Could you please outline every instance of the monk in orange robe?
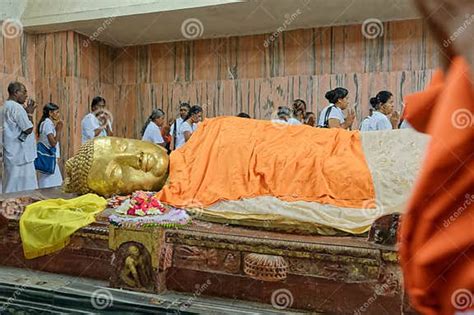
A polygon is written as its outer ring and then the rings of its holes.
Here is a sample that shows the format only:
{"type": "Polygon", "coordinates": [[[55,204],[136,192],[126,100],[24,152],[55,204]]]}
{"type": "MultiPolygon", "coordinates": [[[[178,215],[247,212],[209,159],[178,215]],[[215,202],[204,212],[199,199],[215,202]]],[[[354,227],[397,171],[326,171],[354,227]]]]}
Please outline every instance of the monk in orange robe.
{"type": "Polygon", "coordinates": [[[466,313],[473,310],[474,304],[474,108],[473,62],[474,50],[474,0],[415,0],[418,6],[425,17],[438,42],[445,69],[434,74],[431,84],[425,91],[406,97],[405,117],[416,130],[430,134],[431,139],[422,168],[402,222],[399,236],[401,263],[403,269],[405,285],[412,305],[422,314],[451,314],[466,313]],[[468,18],[472,23],[466,24],[468,18]]]}

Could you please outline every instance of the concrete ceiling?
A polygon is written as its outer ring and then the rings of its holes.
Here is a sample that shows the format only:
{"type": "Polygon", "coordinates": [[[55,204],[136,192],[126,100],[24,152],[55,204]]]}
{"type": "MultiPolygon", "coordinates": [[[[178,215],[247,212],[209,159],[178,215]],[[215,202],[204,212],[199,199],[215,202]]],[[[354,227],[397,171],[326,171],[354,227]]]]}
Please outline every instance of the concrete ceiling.
{"type": "Polygon", "coordinates": [[[26,32],[47,32],[65,30],[73,30],[116,47],[162,42],[268,33],[273,33],[279,28],[286,30],[334,25],[360,24],[369,19],[377,19],[383,21],[413,19],[419,16],[410,0],[255,0],[243,1],[239,0],[217,1],[160,1],[140,0],[145,2],[141,6],[122,3],[122,7],[105,7],[96,11],[70,12],[64,11],[48,17],[31,14],[36,10],[30,5],[23,19],[26,32]]]}

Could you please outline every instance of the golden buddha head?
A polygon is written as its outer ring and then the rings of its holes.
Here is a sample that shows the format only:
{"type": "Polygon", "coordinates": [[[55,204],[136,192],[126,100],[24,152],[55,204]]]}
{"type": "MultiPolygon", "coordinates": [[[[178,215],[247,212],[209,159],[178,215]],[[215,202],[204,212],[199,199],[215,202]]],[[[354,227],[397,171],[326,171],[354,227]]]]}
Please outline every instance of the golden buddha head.
{"type": "Polygon", "coordinates": [[[165,149],[152,143],[138,140],[113,137],[99,137],[91,140],[82,145],[78,153],[66,162],[66,177],[64,185],[66,192],[73,192],[83,194],[91,192],[104,196],[109,196],[115,194],[129,194],[137,190],[159,191],[167,180],[169,159],[165,149]]]}

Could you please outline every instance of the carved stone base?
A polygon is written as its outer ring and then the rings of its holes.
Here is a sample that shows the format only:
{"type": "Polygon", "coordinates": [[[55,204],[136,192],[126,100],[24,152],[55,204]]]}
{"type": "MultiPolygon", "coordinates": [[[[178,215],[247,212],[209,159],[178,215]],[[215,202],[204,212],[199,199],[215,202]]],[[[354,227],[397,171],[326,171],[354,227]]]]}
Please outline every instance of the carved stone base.
{"type": "Polygon", "coordinates": [[[9,266],[62,274],[102,280],[108,280],[111,273],[110,268],[110,262],[112,253],[108,248],[108,235],[97,234],[100,232],[88,233],[84,231],[80,234],[78,233],[72,236],[69,245],[65,248],[55,253],[33,259],[25,259],[21,242],[19,235],[19,229],[11,224],[9,229],[5,230],[0,239],[0,265],[9,266]]]}
{"type": "Polygon", "coordinates": [[[410,314],[411,310],[407,307],[397,253],[394,246],[372,244],[362,237],[335,237],[294,235],[254,230],[250,233],[248,229],[213,224],[204,229],[198,226],[179,230],[166,230],[166,244],[174,248],[172,264],[166,275],[166,285],[168,289],[202,295],[266,303],[278,310],[300,309],[328,314],[410,314]]]}
{"type": "Polygon", "coordinates": [[[20,209],[10,201],[3,203],[5,211],[0,211],[0,254],[0,265],[5,265],[106,280],[110,279],[111,286],[139,291],[160,292],[167,289],[190,293],[194,296],[211,296],[267,303],[279,310],[294,308],[325,313],[350,314],[412,314],[402,287],[403,283],[395,246],[391,245],[396,231],[398,217],[394,215],[378,220],[370,234],[371,242],[361,237],[337,237],[284,234],[210,223],[193,225],[179,230],[148,229],[142,231],[111,228],[104,219],[77,231],[66,248],[54,254],[30,260],[24,259],[19,234],[18,221],[20,209]],[[255,264],[266,273],[274,267],[279,280],[257,276],[255,272],[244,266],[247,257],[262,257],[266,264],[255,264]],[[282,263],[280,267],[269,262],[275,259],[282,263]]]}
{"type": "Polygon", "coordinates": [[[40,200],[55,198],[62,198],[66,199],[76,197],[71,194],[63,194],[59,188],[52,188],[18,193],[0,194],[0,265],[16,267],[89,278],[107,280],[110,275],[110,266],[111,252],[108,248],[108,226],[99,222],[88,226],[78,231],[71,236],[69,245],[55,253],[33,259],[25,259],[22,247],[19,230],[19,220],[27,205],[40,200]]]}
{"type": "Polygon", "coordinates": [[[158,228],[146,228],[142,230],[119,228],[109,225],[109,248],[114,251],[113,258],[111,262],[113,272],[110,278],[110,286],[116,288],[121,288],[146,292],[159,292],[165,290],[164,285],[163,276],[159,273],[164,271],[171,264],[169,251],[173,248],[164,246],[164,229],[158,228]]]}

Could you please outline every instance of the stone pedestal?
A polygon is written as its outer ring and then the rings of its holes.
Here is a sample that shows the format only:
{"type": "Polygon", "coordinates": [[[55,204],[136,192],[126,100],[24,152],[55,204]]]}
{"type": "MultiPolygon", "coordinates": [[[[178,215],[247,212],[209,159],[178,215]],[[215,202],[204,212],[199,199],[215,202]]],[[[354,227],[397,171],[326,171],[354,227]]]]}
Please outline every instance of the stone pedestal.
{"type": "Polygon", "coordinates": [[[162,292],[165,288],[164,273],[166,269],[167,260],[169,260],[169,249],[171,248],[164,245],[164,238],[165,230],[161,228],[145,228],[141,229],[121,228],[109,225],[109,247],[113,252],[111,263],[113,269],[110,279],[110,287],[119,288],[145,292],[162,292]]]}
{"type": "Polygon", "coordinates": [[[185,292],[197,295],[219,297],[270,304],[277,310],[297,309],[330,314],[409,314],[413,312],[408,306],[403,288],[403,282],[395,246],[380,245],[370,242],[364,237],[335,237],[286,234],[211,224],[201,224],[196,220],[195,225],[179,230],[166,230],[166,244],[173,247],[171,266],[166,273],[166,285],[169,290],[185,292]]]}
{"type": "Polygon", "coordinates": [[[107,210],[97,218],[97,222],[79,230],[71,236],[70,244],[64,249],[53,254],[29,260],[24,259],[19,232],[19,218],[26,204],[38,199],[53,198],[61,195],[40,191],[26,194],[29,199],[10,199],[24,196],[3,196],[0,200],[0,252],[0,265],[11,266],[105,280],[109,279],[112,287],[138,291],[159,293],[166,289],[192,294],[189,305],[199,296],[221,297],[236,300],[266,303],[279,310],[299,309],[323,313],[354,314],[413,314],[403,288],[403,281],[398,259],[397,248],[393,243],[399,217],[393,215],[376,221],[368,237],[339,237],[304,235],[274,232],[203,222],[196,219],[191,225],[178,229],[147,228],[141,229],[118,228],[108,224],[107,210]]]}

